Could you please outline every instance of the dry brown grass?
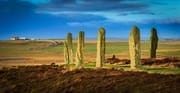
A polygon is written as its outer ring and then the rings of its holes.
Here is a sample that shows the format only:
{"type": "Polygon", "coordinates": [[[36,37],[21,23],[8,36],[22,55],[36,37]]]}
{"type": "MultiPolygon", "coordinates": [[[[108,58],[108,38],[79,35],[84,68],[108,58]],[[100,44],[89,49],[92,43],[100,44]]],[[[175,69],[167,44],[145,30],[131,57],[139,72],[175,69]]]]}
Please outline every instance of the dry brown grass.
{"type": "Polygon", "coordinates": [[[157,93],[155,92],[164,93],[179,93],[180,89],[179,85],[180,75],[169,75],[153,74],[149,74],[145,72],[131,71],[127,71],[111,69],[78,69],[71,71],[69,71],[63,67],[64,66],[59,67],[55,65],[44,65],[42,66],[23,66],[16,68],[8,69],[4,68],[3,70],[0,70],[0,93],[157,93]]]}

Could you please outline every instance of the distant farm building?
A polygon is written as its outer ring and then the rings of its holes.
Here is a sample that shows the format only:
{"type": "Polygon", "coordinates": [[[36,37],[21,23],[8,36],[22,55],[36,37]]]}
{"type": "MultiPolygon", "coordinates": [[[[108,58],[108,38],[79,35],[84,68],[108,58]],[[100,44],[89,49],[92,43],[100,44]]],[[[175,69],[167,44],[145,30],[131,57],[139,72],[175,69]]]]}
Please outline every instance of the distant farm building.
{"type": "Polygon", "coordinates": [[[13,37],[11,38],[9,39],[11,40],[19,40],[19,37],[13,37]]]}
{"type": "Polygon", "coordinates": [[[31,40],[29,38],[23,37],[14,37],[10,38],[10,40],[31,40]]]}

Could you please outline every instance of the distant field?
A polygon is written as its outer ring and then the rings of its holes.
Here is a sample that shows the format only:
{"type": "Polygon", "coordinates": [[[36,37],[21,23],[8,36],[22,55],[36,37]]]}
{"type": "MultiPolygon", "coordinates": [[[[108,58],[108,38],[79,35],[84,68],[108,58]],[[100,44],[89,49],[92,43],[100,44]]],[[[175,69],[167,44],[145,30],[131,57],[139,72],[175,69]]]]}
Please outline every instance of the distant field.
{"type": "MultiPolygon", "coordinates": [[[[31,64],[29,63],[36,64],[41,64],[42,61],[44,65],[45,64],[48,64],[53,62],[58,63],[62,63],[63,61],[63,44],[61,44],[60,45],[61,41],[54,41],[49,40],[45,41],[1,41],[0,44],[0,61],[1,65],[12,64],[12,62],[19,62],[19,64],[25,64],[23,63],[31,64]],[[60,44],[59,45],[57,44],[58,42],[60,44]]],[[[106,57],[111,57],[114,53],[118,58],[122,59],[123,58],[129,58],[128,43],[127,41],[108,41],[106,44],[106,57]]],[[[180,41],[161,41],[159,44],[157,52],[157,56],[160,57],[167,56],[176,57],[180,57],[180,41]]],[[[85,50],[85,61],[88,62],[95,62],[96,56],[96,41],[86,41],[85,50]]],[[[141,46],[142,52],[142,58],[147,58],[149,54],[148,42],[144,41],[143,41],[141,46]]],[[[76,50],[76,43],[74,43],[74,53],[76,50]]]]}

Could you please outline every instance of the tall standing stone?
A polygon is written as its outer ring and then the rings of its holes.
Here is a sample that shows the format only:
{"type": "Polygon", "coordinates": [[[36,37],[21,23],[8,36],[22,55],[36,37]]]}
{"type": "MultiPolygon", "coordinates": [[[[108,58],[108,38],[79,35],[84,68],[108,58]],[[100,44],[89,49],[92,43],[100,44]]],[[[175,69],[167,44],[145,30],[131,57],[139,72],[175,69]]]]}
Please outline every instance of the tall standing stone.
{"type": "Polygon", "coordinates": [[[68,64],[66,65],[70,64],[69,53],[69,51],[68,46],[66,41],[64,41],[64,60],[65,64],[68,64]]]}
{"type": "Polygon", "coordinates": [[[158,39],[157,30],[154,28],[151,29],[150,42],[150,58],[156,58],[156,50],[158,46],[158,39]]]}
{"type": "Polygon", "coordinates": [[[80,31],[78,35],[77,46],[76,59],[76,67],[78,68],[82,68],[82,66],[84,59],[84,43],[85,45],[84,40],[85,42],[84,37],[84,31],[80,31]]]}
{"type": "Polygon", "coordinates": [[[131,31],[129,38],[129,49],[130,59],[131,63],[130,61],[130,67],[133,69],[135,69],[139,67],[140,65],[140,60],[141,56],[140,53],[141,55],[140,44],[140,31],[138,27],[134,26],[131,31]]]}
{"type": "Polygon", "coordinates": [[[97,54],[96,63],[96,67],[102,67],[104,65],[105,57],[105,29],[104,28],[100,28],[98,32],[97,46],[97,54]]]}
{"type": "Polygon", "coordinates": [[[69,54],[69,57],[70,63],[73,63],[73,57],[74,59],[73,54],[73,44],[72,39],[73,41],[72,34],[73,33],[68,33],[67,36],[67,42],[68,48],[69,52],[68,50],[69,54]]]}

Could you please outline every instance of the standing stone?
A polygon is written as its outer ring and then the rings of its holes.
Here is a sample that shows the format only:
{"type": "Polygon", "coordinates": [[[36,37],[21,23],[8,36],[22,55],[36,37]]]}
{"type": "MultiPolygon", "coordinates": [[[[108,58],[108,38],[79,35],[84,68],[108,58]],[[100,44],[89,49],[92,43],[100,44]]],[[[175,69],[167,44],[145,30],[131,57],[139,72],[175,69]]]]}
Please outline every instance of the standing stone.
{"type": "Polygon", "coordinates": [[[98,32],[97,46],[97,54],[96,63],[96,67],[102,67],[104,65],[105,57],[105,29],[104,28],[100,28],[98,32]]]}
{"type": "Polygon", "coordinates": [[[68,64],[66,65],[70,64],[69,53],[68,46],[66,41],[64,41],[64,60],[65,64],[68,64]]]}
{"type": "Polygon", "coordinates": [[[140,57],[141,59],[140,54],[141,54],[140,51],[141,53],[140,46],[140,32],[138,28],[139,27],[134,26],[131,31],[129,38],[129,49],[130,59],[131,63],[130,61],[130,67],[133,69],[135,69],[139,67],[140,65],[140,57]]]}
{"type": "Polygon", "coordinates": [[[73,38],[72,37],[72,33],[68,33],[67,36],[67,42],[68,48],[69,52],[68,50],[69,54],[69,58],[71,65],[73,62],[73,57],[74,59],[73,54],[73,41],[72,43],[73,38]]]}
{"type": "Polygon", "coordinates": [[[77,46],[76,59],[76,67],[78,68],[82,68],[82,66],[84,59],[84,43],[85,45],[84,40],[85,42],[84,37],[84,31],[80,31],[78,35],[77,46]]]}
{"type": "Polygon", "coordinates": [[[156,50],[158,46],[158,39],[157,30],[154,28],[151,29],[150,42],[150,58],[156,58],[156,50]]]}

